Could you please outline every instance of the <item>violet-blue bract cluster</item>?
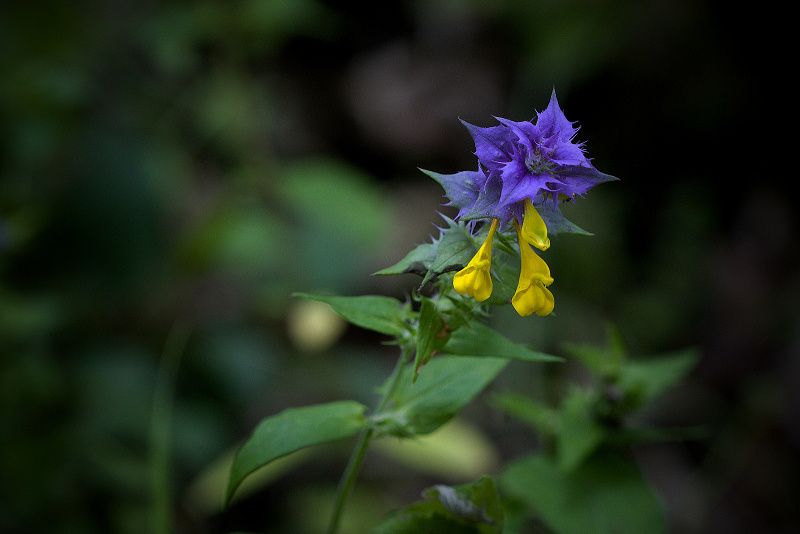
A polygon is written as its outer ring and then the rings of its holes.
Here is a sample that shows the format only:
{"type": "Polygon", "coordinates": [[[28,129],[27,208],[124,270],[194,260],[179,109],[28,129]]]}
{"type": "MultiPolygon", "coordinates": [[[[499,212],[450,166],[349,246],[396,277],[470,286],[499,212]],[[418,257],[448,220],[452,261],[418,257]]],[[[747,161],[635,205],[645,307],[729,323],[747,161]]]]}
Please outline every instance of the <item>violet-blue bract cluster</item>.
{"type": "Polygon", "coordinates": [[[584,153],[583,144],[573,141],[578,129],[564,115],[558,104],[554,89],[547,109],[537,114],[536,122],[516,122],[498,117],[499,126],[483,128],[462,121],[474,139],[479,170],[446,175],[425,171],[443,186],[450,205],[460,209],[456,219],[466,220],[489,219],[491,224],[487,238],[469,264],[454,276],[453,285],[457,293],[468,295],[481,302],[489,298],[492,291],[492,277],[490,272],[492,240],[499,226],[501,232],[512,221],[518,237],[521,259],[521,275],[512,303],[519,314],[525,316],[535,313],[542,316],[553,312],[554,297],[547,287],[553,282],[548,266],[530,247],[546,250],[550,245],[549,233],[582,231],[563,217],[558,206],[559,201],[584,194],[597,184],[617,179],[596,170],[584,153]]]}

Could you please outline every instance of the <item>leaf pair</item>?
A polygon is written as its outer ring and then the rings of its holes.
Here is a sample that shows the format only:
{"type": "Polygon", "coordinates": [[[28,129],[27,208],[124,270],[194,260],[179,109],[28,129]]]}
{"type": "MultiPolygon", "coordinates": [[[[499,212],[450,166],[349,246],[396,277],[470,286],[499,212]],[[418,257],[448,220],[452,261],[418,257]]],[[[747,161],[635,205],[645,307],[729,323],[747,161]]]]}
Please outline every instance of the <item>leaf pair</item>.
{"type": "Polygon", "coordinates": [[[226,506],[243,480],[261,467],[283,456],[303,448],[349,438],[365,430],[376,431],[376,436],[387,435],[409,436],[426,434],[434,431],[450,420],[491,382],[507,366],[508,360],[499,358],[442,357],[431,361],[417,382],[412,385],[413,364],[406,365],[403,369],[398,386],[390,396],[387,409],[365,417],[366,406],[354,401],[340,401],[299,408],[292,408],[262,420],[239,450],[232,466],[224,501],[226,506]]]}
{"type": "Polygon", "coordinates": [[[327,296],[296,292],[295,296],[329,304],[336,313],[357,326],[401,339],[415,337],[413,341],[415,350],[414,374],[411,380],[415,380],[421,366],[427,363],[434,351],[444,354],[477,357],[486,356],[531,362],[536,361],[562,361],[558,357],[531,350],[510,340],[498,332],[483,324],[475,322],[462,326],[451,333],[448,325],[443,322],[436,308],[437,303],[426,297],[420,298],[420,312],[414,312],[409,305],[391,297],[379,296],[327,296]]]}
{"type": "Polygon", "coordinates": [[[262,420],[237,453],[232,467],[224,501],[227,505],[242,481],[258,469],[283,456],[304,448],[349,438],[363,431],[373,432],[375,437],[390,435],[405,437],[428,434],[449,421],[493,381],[512,359],[524,361],[558,361],[556,357],[534,351],[515,343],[489,327],[479,323],[462,326],[451,333],[444,327],[433,300],[422,298],[420,312],[412,311],[410,304],[388,297],[369,296],[351,297],[298,294],[297,296],[327,303],[341,316],[355,325],[397,338],[398,342],[417,350],[415,361],[404,363],[392,388],[387,381],[380,389],[386,399],[380,405],[387,407],[367,416],[364,404],[349,400],[298,408],[292,408],[262,420]],[[431,359],[435,349],[441,354],[431,359]],[[424,372],[418,372],[425,362],[424,372]]]}

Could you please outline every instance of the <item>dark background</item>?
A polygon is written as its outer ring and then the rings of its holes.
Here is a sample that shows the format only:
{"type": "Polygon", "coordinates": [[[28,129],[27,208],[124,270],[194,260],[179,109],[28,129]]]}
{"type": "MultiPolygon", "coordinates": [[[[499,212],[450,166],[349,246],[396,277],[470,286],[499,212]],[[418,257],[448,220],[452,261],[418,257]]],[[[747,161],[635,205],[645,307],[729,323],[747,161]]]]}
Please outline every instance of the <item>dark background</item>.
{"type": "MultiPolygon", "coordinates": [[[[287,407],[348,398],[369,402],[396,355],[378,336],[343,325],[289,297],[294,290],[405,296],[419,280],[370,276],[437,232],[442,190],[416,167],[447,173],[475,168],[472,140],[457,118],[482,126],[495,125],[492,115],[526,121],[546,107],[553,87],[597,168],[622,180],[598,187],[565,212],[595,236],[561,236],[547,254],[555,282],[556,317],[521,319],[505,308],[494,311],[494,321],[511,337],[556,354],[562,341],[602,343],[605,322],[617,324],[636,356],[697,346],[703,358],[689,378],[641,417],[654,425],[704,425],[708,434],[700,440],[641,447],[635,455],[665,503],[675,533],[794,532],[800,523],[794,491],[800,430],[794,397],[800,382],[800,285],[792,139],[784,134],[794,105],[785,88],[793,63],[783,43],[788,16],[768,5],[701,1],[413,1],[364,4],[307,0],[244,0],[233,2],[6,2],[0,14],[0,532],[144,532],[153,522],[152,486],[166,477],[177,532],[275,531],[310,532],[323,523],[349,444],[310,453],[298,469],[275,473],[225,513],[219,513],[225,458],[262,418],[287,407]],[[153,409],[157,370],[171,335],[189,334],[174,384],[174,410],[153,409]],[[153,414],[169,423],[169,464],[154,461],[153,414]]],[[[413,501],[427,484],[466,482],[461,472],[440,473],[383,450],[369,456],[351,509],[358,533],[391,509],[413,501]]],[[[465,415],[498,465],[535,447],[535,436],[479,401],[465,415]]],[[[543,399],[550,384],[574,379],[574,364],[562,366],[515,366],[494,385],[543,399]]]]}

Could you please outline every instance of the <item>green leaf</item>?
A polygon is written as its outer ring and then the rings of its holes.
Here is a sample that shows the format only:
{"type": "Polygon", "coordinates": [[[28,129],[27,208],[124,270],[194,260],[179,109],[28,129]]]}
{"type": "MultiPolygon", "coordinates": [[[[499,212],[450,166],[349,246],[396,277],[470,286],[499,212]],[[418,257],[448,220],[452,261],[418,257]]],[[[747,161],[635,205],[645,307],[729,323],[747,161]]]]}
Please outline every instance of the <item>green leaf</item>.
{"type": "Polygon", "coordinates": [[[669,388],[676,384],[689,373],[696,364],[699,358],[698,352],[692,348],[670,355],[644,360],[629,361],[626,365],[621,368],[618,385],[627,395],[631,395],[638,401],[638,405],[643,405],[652,400],[669,388]]]}
{"type": "Polygon", "coordinates": [[[559,433],[560,425],[559,412],[544,403],[535,400],[516,393],[507,393],[503,394],[498,394],[492,397],[492,403],[506,413],[530,425],[534,429],[543,434],[549,436],[555,435],[559,433]]]}
{"type": "Polygon", "coordinates": [[[304,293],[294,293],[295,296],[329,304],[333,310],[349,322],[360,327],[393,336],[402,336],[408,332],[406,321],[411,315],[409,305],[391,297],[370,295],[350,297],[340,296],[327,296],[304,293]]]}
{"type": "Polygon", "coordinates": [[[242,481],[259,468],[278,458],[305,447],[348,438],[369,426],[370,422],[364,416],[365,406],[355,401],[340,401],[307,407],[289,409],[261,421],[237,453],[232,466],[224,501],[225,507],[242,481]]]}
{"type": "Polygon", "coordinates": [[[374,273],[376,275],[393,275],[411,273],[418,274],[424,277],[428,272],[436,255],[438,244],[434,243],[426,243],[416,247],[397,263],[392,266],[385,268],[374,273]]]}
{"type": "Polygon", "coordinates": [[[612,534],[658,534],[666,531],[666,522],[660,501],[648,485],[631,459],[611,451],[599,450],[572,471],[561,470],[555,460],[544,454],[537,453],[509,465],[501,477],[500,485],[505,495],[520,498],[530,506],[552,530],[561,534],[607,533],[612,534]]]}
{"type": "Polygon", "coordinates": [[[558,464],[562,469],[567,470],[573,469],[598,447],[604,436],[604,431],[593,415],[594,398],[586,391],[576,387],[572,389],[562,403],[559,410],[560,422],[560,430],[558,440],[558,464]]]}
{"type": "Polygon", "coordinates": [[[428,282],[433,276],[444,272],[461,269],[470,261],[477,251],[475,240],[463,225],[455,223],[448,219],[449,227],[443,231],[442,235],[437,244],[436,254],[429,271],[422,281],[421,286],[428,282]]]}
{"type": "Polygon", "coordinates": [[[562,344],[562,349],[571,356],[579,360],[598,376],[605,378],[616,378],[626,361],[628,356],[627,347],[617,327],[608,323],[607,328],[608,342],[606,347],[600,347],[589,344],[575,344],[567,342],[562,344]]]}
{"type": "Polygon", "coordinates": [[[402,533],[415,534],[428,532],[433,533],[445,532],[462,533],[497,534],[503,531],[503,509],[494,482],[490,477],[485,476],[473,483],[452,487],[444,485],[438,485],[425,489],[423,493],[424,500],[413,504],[395,514],[373,531],[382,534],[398,534],[402,533]]]}
{"type": "Polygon", "coordinates": [[[425,501],[410,506],[403,510],[392,515],[385,521],[371,531],[376,534],[473,534],[477,532],[474,526],[457,522],[457,521],[442,514],[435,513],[438,509],[435,502],[425,501]]]}
{"type": "Polygon", "coordinates": [[[415,382],[421,367],[426,364],[437,347],[443,340],[438,338],[442,329],[442,322],[436,312],[435,304],[431,299],[422,297],[419,315],[419,324],[417,332],[417,336],[416,351],[414,365],[414,374],[411,380],[415,382]]]}
{"type": "Polygon", "coordinates": [[[432,269],[436,272],[441,272],[454,266],[462,267],[468,263],[477,251],[476,245],[476,241],[463,225],[452,223],[450,227],[446,229],[438,243],[437,253],[432,265],[432,269]]]}
{"type": "Polygon", "coordinates": [[[403,369],[397,388],[391,398],[391,410],[375,416],[376,420],[385,419],[393,422],[397,425],[385,430],[398,435],[413,435],[430,433],[448,421],[455,415],[491,382],[508,364],[507,359],[482,357],[441,356],[434,358],[426,365],[416,381],[412,383],[413,365],[408,365],[403,369]]]}
{"type": "Polygon", "coordinates": [[[437,485],[423,491],[423,496],[429,499],[437,499],[450,514],[460,520],[476,525],[480,533],[502,532],[503,520],[503,509],[493,478],[484,476],[475,482],[454,487],[443,485],[437,485]]]}
{"type": "Polygon", "coordinates": [[[545,222],[549,234],[553,236],[563,233],[568,233],[584,235],[594,235],[583,229],[574,223],[566,219],[558,206],[553,204],[552,202],[546,201],[542,205],[537,207],[537,211],[545,222]]]}
{"type": "Polygon", "coordinates": [[[460,356],[485,356],[505,358],[529,362],[538,361],[564,361],[559,357],[531,350],[510,340],[488,326],[481,323],[472,323],[453,332],[448,341],[441,349],[441,353],[460,356]]]}
{"type": "Polygon", "coordinates": [[[500,249],[500,245],[504,240],[502,235],[496,235],[496,244],[493,254],[491,271],[493,276],[493,290],[491,295],[485,303],[490,306],[503,306],[508,304],[516,292],[518,282],[520,275],[521,265],[518,251],[511,254],[505,252],[500,249]]]}

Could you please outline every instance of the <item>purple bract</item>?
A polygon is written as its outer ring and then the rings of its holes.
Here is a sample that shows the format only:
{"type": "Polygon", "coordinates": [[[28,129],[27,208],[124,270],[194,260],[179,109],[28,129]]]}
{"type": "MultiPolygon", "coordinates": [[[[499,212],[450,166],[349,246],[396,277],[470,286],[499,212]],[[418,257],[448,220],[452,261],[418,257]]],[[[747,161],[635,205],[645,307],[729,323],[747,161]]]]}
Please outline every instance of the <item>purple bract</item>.
{"type": "Polygon", "coordinates": [[[537,113],[536,122],[516,122],[498,117],[499,126],[483,128],[462,121],[474,139],[479,166],[478,171],[464,171],[450,175],[428,173],[442,184],[452,206],[459,208],[458,218],[465,219],[497,218],[504,223],[515,217],[522,221],[524,200],[529,199],[536,205],[541,206],[549,196],[555,205],[560,195],[569,198],[583,194],[597,184],[616,179],[595,169],[584,153],[583,144],[572,141],[578,129],[564,116],[553,90],[549,105],[543,112],[537,113]]]}

